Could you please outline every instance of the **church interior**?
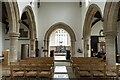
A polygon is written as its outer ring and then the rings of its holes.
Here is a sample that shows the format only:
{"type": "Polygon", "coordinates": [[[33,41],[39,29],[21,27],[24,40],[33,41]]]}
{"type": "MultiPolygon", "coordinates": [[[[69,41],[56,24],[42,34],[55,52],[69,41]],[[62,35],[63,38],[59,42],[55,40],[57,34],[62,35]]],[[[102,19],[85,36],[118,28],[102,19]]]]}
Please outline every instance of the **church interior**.
{"type": "Polygon", "coordinates": [[[0,79],[3,80],[60,80],[80,80],[78,79],[85,80],[101,80],[105,79],[108,80],[120,80],[120,0],[98,0],[100,1],[92,0],[35,0],[1,0],[0,3],[0,44],[0,79]]]}

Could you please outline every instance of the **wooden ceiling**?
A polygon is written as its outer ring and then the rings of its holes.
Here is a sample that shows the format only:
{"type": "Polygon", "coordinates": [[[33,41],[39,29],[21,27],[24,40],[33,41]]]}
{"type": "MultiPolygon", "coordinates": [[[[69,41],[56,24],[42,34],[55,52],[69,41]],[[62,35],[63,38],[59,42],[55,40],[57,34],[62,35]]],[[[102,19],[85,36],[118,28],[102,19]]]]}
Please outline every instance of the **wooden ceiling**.
{"type": "Polygon", "coordinates": [[[94,25],[101,20],[102,22],[102,17],[100,12],[98,10],[94,16],[94,19],[91,26],[92,28],[93,26],[94,25]]]}
{"type": "Polygon", "coordinates": [[[24,24],[28,29],[29,27],[29,26],[27,22],[26,22],[28,19],[26,13],[28,12],[24,12],[22,15],[21,20],[23,25],[24,24]]]}
{"type": "Polygon", "coordinates": [[[26,12],[25,11],[22,15],[21,20],[26,20],[27,18],[26,12]]]}
{"type": "Polygon", "coordinates": [[[94,16],[94,17],[98,18],[102,18],[101,15],[101,14],[98,10],[94,16]]]}

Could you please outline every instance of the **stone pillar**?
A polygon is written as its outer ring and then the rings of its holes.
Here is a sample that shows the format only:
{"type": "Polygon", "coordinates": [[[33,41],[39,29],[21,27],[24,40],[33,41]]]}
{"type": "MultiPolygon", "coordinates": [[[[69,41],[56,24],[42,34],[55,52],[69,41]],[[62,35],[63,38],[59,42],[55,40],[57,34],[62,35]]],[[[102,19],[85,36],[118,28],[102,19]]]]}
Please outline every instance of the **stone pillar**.
{"type": "Polygon", "coordinates": [[[115,65],[116,63],[116,57],[115,44],[115,40],[116,34],[113,32],[105,32],[106,46],[106,58],[108,65],[115,65]]]}
{"type": "Polygon", "coordinates": [[[84,39],[84,43],[83,41],[84,45],[84,57],[88,57],[89,44],[88,45],[89,40],[88,39],[84,39]]]}
{"type": "Polygon", "coordinates": [[[74,56],[75,54],[75,41],[71,41],[71,56],[74,56]]]}
{"type": "Polygon", "coordinates": [[[9,61],[12,62],[18,61],[18,41],[19,33],[9,33],[10,39],[10,57],[9,61]]]}
{"type": "Polygon", "coordinates": [[[35,50],[35,39],[30,39],[30,57],[36,57],[35,50]]]}
{"type": "Polygon", "coordinates": [[[48,53],[49,49],[49,41],[48,40],[44,40],[44,57],[47,57],[49,52],[48,53]]]}

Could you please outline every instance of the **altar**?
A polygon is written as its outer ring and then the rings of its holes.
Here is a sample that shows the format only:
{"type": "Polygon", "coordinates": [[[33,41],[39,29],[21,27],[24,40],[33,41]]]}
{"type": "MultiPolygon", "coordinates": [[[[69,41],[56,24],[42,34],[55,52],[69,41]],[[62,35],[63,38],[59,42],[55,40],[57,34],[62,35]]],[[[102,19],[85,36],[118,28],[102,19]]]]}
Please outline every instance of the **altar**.
{"type": "Polygon", "coordinates": [[[54,53],[54,60],[66,60],[66,53],[54,53]]]}
{"type": "Polygon", "coordinates": [[[66,53],[66,46],[56,46],[55,54],[56,53],[66,53]]]}
{"type": "Polygon", "coordinates": [[[54,53],[55,56],[66,56],[66,53],[54,53]]]}

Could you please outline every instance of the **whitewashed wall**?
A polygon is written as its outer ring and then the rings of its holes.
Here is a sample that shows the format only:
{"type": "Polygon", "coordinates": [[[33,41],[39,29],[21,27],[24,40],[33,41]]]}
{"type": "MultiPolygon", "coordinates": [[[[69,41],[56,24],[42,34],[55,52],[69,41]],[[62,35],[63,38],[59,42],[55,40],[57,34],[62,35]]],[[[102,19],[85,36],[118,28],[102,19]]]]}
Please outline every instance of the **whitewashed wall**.
{"type": "Polygon", "coordinates": [[[73,30],[76,36],[77,41],[76,42],[76,50],[74,51],[77,51],[78,47],[82,48],[82,35],[81,31],[82,33],[81,19],[82,21],[81,16],[81,9],[79,5],[79,3],[66,3],[62,2],[64,3],[58,2],[59,3],[55,2],[57,3],[49,2],[43,2],[45,3],[41,3],[41,5],[39,9],[39,17],[38,15],[39,19],[38,21],[39,25],[39,29],[38,27],[39,32],[38,35],[39,35],[38,39],[40,43],[39,47],[43,46],[43,42],[46,31],[54,24],[59,23],[57,22],[62,22],[70,26],[73,30]]]}

